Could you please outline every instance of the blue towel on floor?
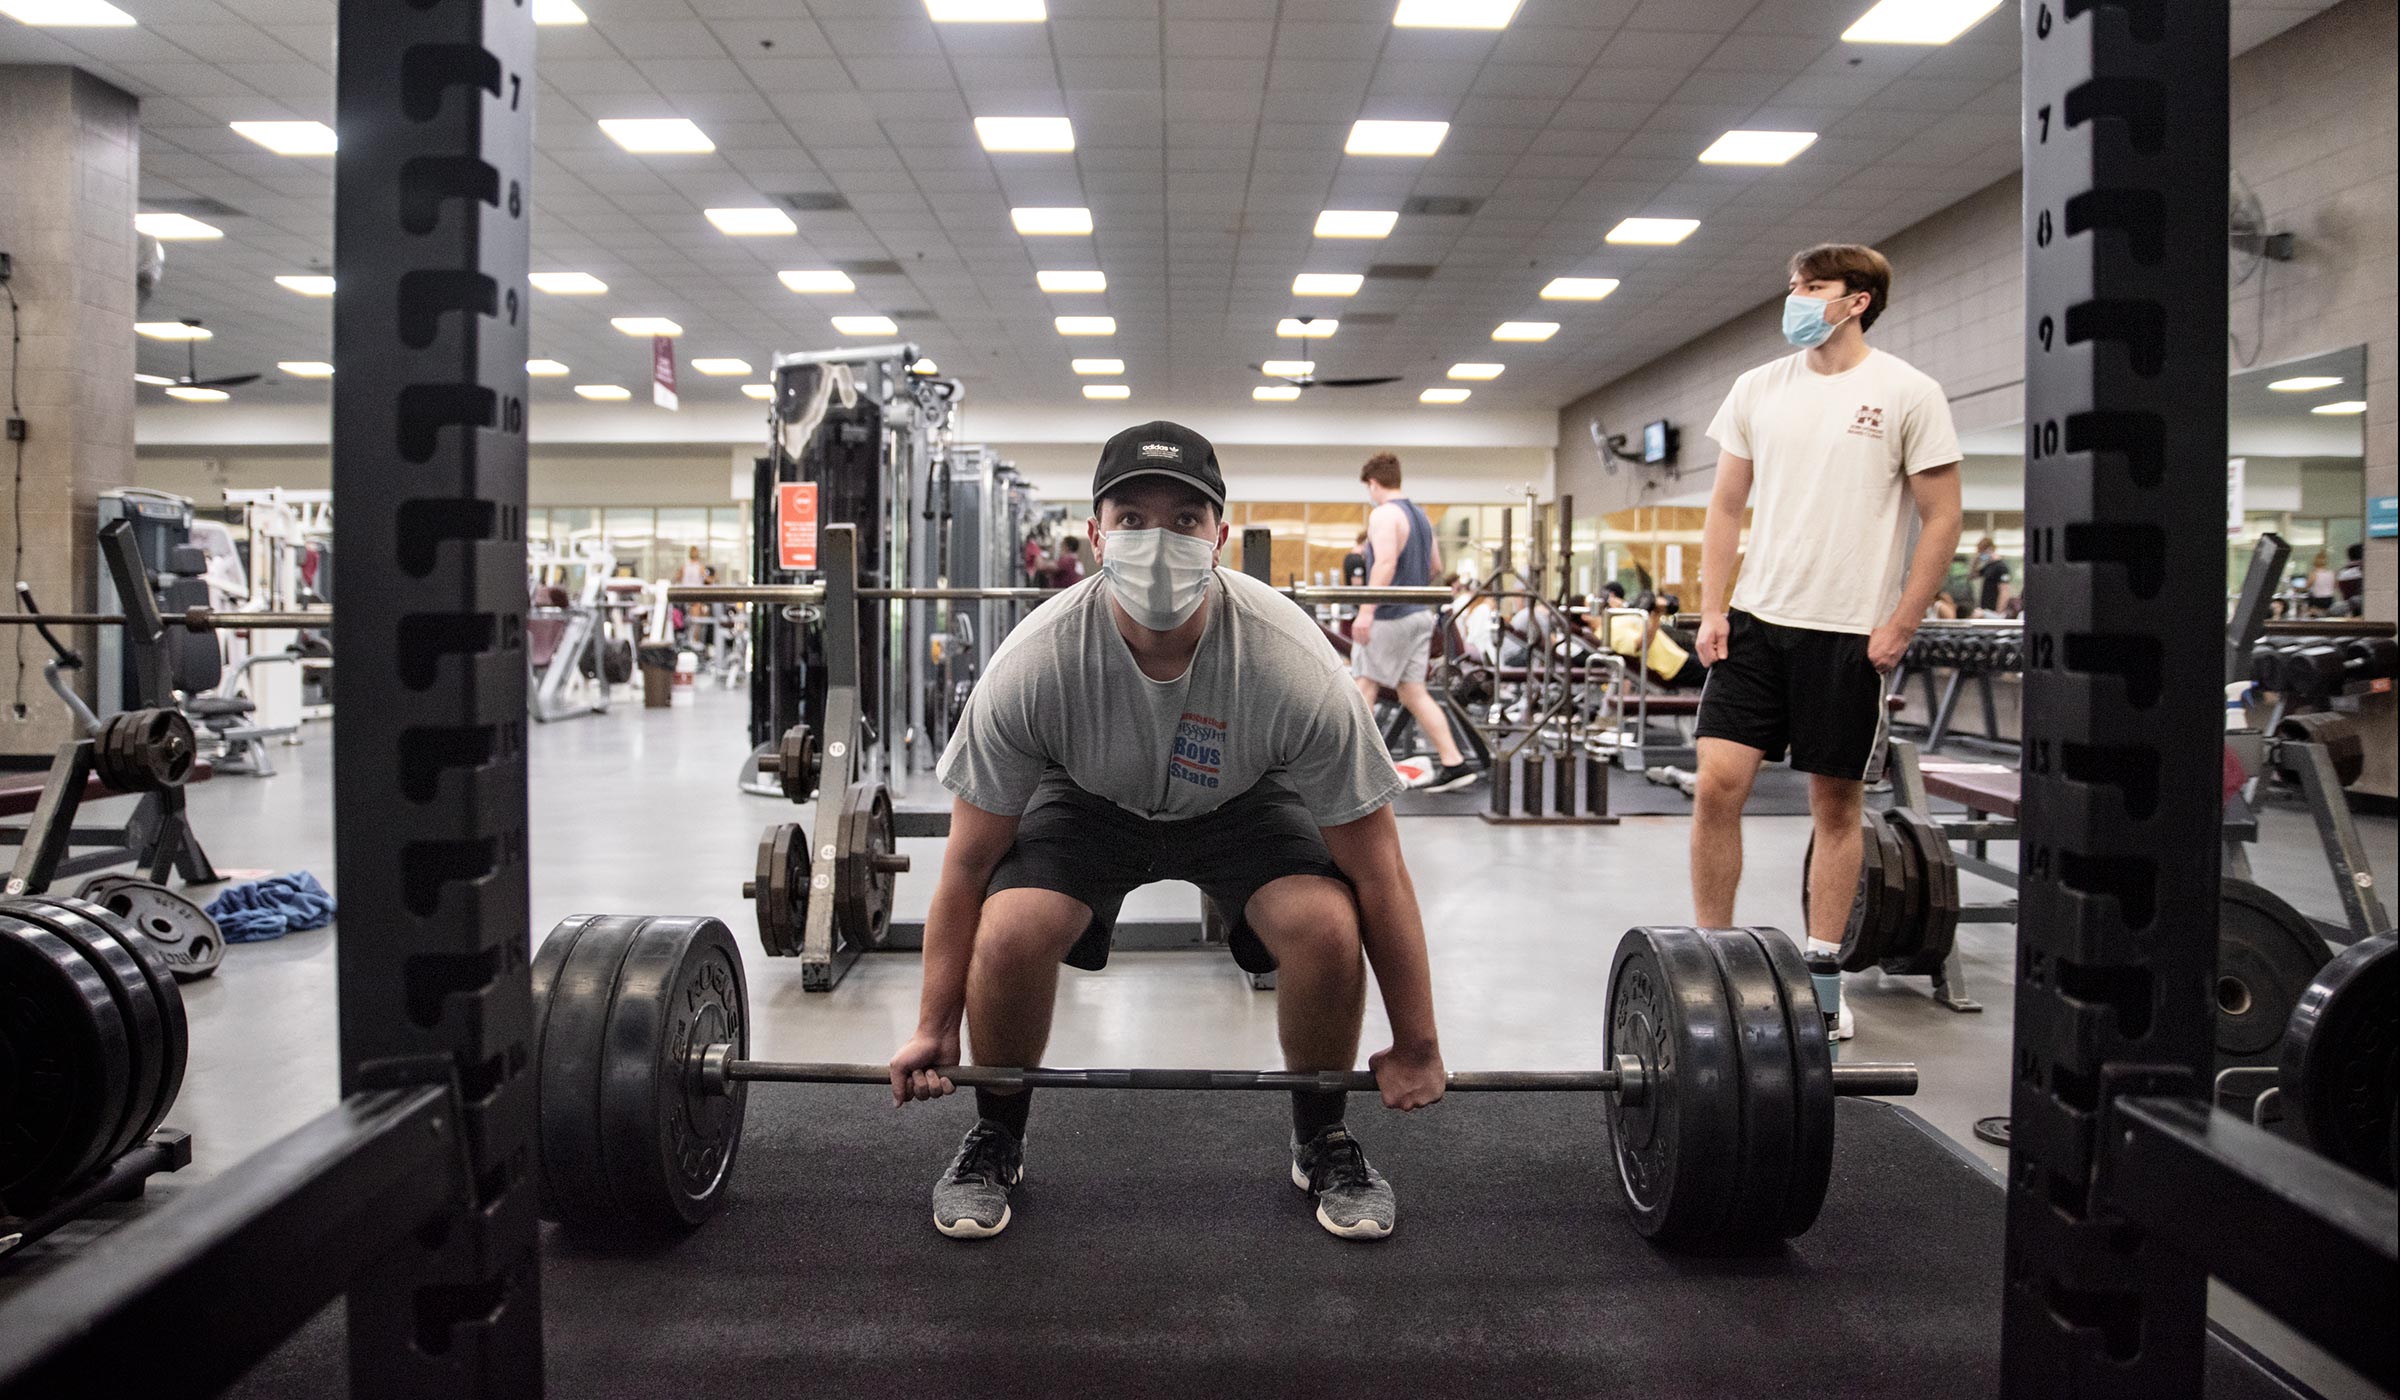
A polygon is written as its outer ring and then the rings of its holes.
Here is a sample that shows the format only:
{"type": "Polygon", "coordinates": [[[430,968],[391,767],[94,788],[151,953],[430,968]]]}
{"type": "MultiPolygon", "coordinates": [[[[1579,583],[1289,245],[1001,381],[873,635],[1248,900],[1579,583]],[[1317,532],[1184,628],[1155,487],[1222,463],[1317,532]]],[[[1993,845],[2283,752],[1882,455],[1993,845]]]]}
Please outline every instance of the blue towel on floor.
{"type": "Polygon", "coordinates": [[[334,899],[309,872],[299,871],[229,888],[207,906],[207,913],[215,920],[227,942],[267,941],[292,932],[322,928],[333,920],[336,910],[334,899]]]}

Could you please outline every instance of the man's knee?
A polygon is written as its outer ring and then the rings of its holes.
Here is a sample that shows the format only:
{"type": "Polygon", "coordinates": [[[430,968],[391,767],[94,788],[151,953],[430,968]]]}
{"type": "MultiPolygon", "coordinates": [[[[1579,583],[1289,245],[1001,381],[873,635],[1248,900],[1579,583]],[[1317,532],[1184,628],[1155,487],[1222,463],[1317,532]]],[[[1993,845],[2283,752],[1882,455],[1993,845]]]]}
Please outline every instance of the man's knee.
{"type": "Polygon", "coordinates": [[[1083,903],[1057,891],[1025,888],[1001,891],[986,898],[978,923],[973,955],[975,960],[1057,962],[1089,925],[1091,911],[1083,903]]]}
{"type": "Polygon", "coordinates": [[[1824,836],[1854,834],[1862,817],[1864,806],[1863,784],[1819,777],[1812,781],[1811,812],[1815,829],[1824,836]]]}
{"type": "Polygon", "coordinates": [[[1245,921],[1282,966],[1337,967],[1359,963],[1364,954],[1355,902],[1348,887],[1336,879],[1312,875],[1283,876],[1257,891],[1245,906],[1245,921]]]}
{"type": "Polygon", "coordinates": [[[1697,776],[1694,793],[1696,819],[1707,821],[1718,821],[1739,818],[1753,784],[1749,773],[1704,765],[1697,776]]]}

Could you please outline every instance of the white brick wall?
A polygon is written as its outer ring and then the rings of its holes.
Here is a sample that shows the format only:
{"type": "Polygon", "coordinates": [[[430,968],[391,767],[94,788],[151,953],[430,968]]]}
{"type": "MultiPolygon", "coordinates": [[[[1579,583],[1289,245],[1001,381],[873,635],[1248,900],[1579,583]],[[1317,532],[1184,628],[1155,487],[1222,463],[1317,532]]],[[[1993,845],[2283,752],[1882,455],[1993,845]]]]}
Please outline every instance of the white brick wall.
{"type": "MultiPolygon", "coordinates": [[[[2298,235],[2297,259],[2269,271],[2263,338],[2251,286],[2232,305],[2235,336],[2250,364],[2261,366],[2360,344],[2367,345],[2366,491],[2371,495],[2395,492],[2395,323],[2400,321],[2400,221],[2394,190],[2400,165],[2394,51],[2400,40],[2400,11],[2388,0],[2349,0],[2233,60],[2232,147],[2235,163],[2259,194],[2273,226],[2298,235]]],[[[1895,267],[1894,296],[1869,341],[1932,374],[1949,392],[1961,434],[2017,423],[2022,417],[2022,285],[2018,179],[2013,175],[1878,243],[1895,267]]],[[[1590,421],[1636,437],[1641,423],[1663,417],[1684,427],[1683,479],[1659,486],[1649,498],[1705,490],[1717,448],[1703,433],[1735,375],[1788,351],[1779,334],[1780,269],[1759,269],[1762,304],[1561,410],[1557,490],[1573,494],[1578,515],[1603,513],[1645,500],[1643,481],[1629,468],[1607,475],[1591,444],[1590,421]]],[[[2396,617],[2394,541],[2372,541],[2367,556],[2369,617],[2396,617]]]]}

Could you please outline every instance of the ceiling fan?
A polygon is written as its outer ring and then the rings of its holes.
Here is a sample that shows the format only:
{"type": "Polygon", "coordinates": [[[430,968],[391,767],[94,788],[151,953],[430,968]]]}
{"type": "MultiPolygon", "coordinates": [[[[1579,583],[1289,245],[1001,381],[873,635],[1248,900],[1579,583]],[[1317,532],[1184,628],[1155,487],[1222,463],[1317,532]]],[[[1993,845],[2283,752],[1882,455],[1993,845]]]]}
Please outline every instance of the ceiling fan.
{"type": "MultiPolygon", "coordinates": [[[[187,373],[175,379],[173,386],[199,388],[229,388],[248,384],[260,378],[259,372],[203,379],[196,375],[196,346],[200,337],[195,336],[185,340],[187,352],[187,373]]],[[[196,319],[185,318],[181,322],[185,327],[198,330],[203,328],[202,322],[196,319]]]]}
{"type": "MultiPolygon", "coordinates": [[[[1395,375],[1382,376],[1320,377],[1312,373],[1302,376],[1268,375],[1271,379],[1303,389],[1316,388],[1348,388],[1374,386],[1396,382],[1403,377],[1395,375]]],[[[1251,364],[1250,368],[1263,374],[1265,370],[1261,364],[1251,364]]]]}

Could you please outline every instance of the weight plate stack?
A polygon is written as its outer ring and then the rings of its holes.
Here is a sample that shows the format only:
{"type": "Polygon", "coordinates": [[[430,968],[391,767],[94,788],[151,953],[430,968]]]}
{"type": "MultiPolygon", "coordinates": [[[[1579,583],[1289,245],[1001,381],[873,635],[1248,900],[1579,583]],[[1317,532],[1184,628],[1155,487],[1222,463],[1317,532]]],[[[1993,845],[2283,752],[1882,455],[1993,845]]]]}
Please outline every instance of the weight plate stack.
{"type": "MultiPolygon", "coordinates": [[[[2285,743],[2315,743],[2324,745],[2339,783],[2346,788],[2355,782],[2363,772],[2365,759],[2363,737],[2355,720],[2346,714],[2329,710],[2285,717],[2277,726],[2274,737],[2285,743]]],[[[2295,754],[2278,765],[2284,777],[2293,781],[2301,781],[2295,754]]]]}
{"type": "Polygon", "coordinates": [[[1793,1061],[1793,1137],[1792,1168],[1778,1229],[1783,1238],[1795,1238],[1814,1226],[1829,1187],[1834,1154],[1836,1098],[1832,1077],[1832,1057],[1814,981],[1795,942],[1772,927],[1746,930],[1763,950],[1778,984],[1793,1061]]]}
{"type": "Polygon", "coordinates": [[[0,915],[0,989],[5,989],[6,1015],[0,1015],[0,1102],[8,1114],[0,1139],[0,1199],[13,1211],[25,1215],[112,1159],[136,1088],[135,1047],[107,972],[68,941],[23,919],[0,915]]]}
{"type": "Polygon", "coordinates": [[[1735,1032],[1738,1066],[1735,1080],[1740,1096],[1739,1146],[1732,1190],[1725,1196],[1715,1233],[1728,1240],[1755,1241],[1781,1239],[1798,1146],[1796,1082],[1790,1027],[1777,974],[1764,949],[1747,931],[1737,929],[1706,934],[1705,945],[1717,967],[1728,1012],[1735,1032]]]}
{"type": "Polygon", "coordinates": [[[1905,868],[1910,874],[1909,923],[1895,941],[1893,957],[1879,964],[1886,973],[1901,975],[1931,975],[1939,972],[1955,945],[1960,909],[1956,861],[1946,837],[1936,821],[1909,808],[1892,808],[1885,814],[1887,826],[1906,850],[1905,868]]]}
{"type": "Polygon", "coordinates": [[[2277,1064],[2285,1031],[2303,995],[2330,958],[2328,946],[2309,920],[2278,896],[2250,882],[2228,876],[2222,880],[2216,982],[2216,1067],[2277,1064]]]}
{"type": "Polygon", "coordinates": [[[2400,1089],[2400,935],[2388,932],[2357,942],[2327,963],[2300,998],[2286,1030],[2280,1055],[2278,1080],[2286,1105],[2286,1121],[2295,1137],[2326,1156],[2387,1185],[2395,1184],[2395,1092],[2400,1089]]]}
{"type": "Polygon", "coordinates": [[[739,1145],[746,1106],[746,1084],[734,1083],[722,1094],[701,1092],[691,1059],[700,1046],[729,1042],[736,1058],[748,1055],[746,983],[733,937],[717,919],[656,916],[577,916],[561,923],[543,944],[533,967],[542,1210],[546,1218],[598,1234],[689,1229],[720,1209],[739,1145]]]}
{"type": "Polygon", "coordinates": [[[87,880],[77,891],[77,897],[106,909],[126,927],[144,938],[166,963],[175,980],[194,981],[213,975],[223,960],[225,943],[217,924],[200,905],[165,887],[129,874],[103,874],[87,880]]]}
{"type": "Polygon", "coordinates": [[[1694,929],[1641,927],[1630,930],[1618,946],[1612,966],[1604,1048],[1608,1061],[1629,1053],[1641,1063],[1647,1087],[1637,1104],[1620,1095],[1610,1098],[1609,1126],[1620,1192],[1637,1232],[1658,1242],[1704,1249],[1723,1245],[1724,1202],[1734,1193],[1741,1134],[1740,1068],[1733,1018],[1704,935],[1694,929]]]}
{"type": "Polygon", "coordinates": [[[160,957],[106,911],[85,901],[28,895],[0,901],[0,914],[51,932],[82,954],[101,973],[128,1033],[133,1074],[117,1132],[101,1160],[104,1165],[143,1142],[161,1123],[179,1091],[189,1044],[180,992],[160,957]]]}
{"type": "Polygon", "coordinates": [[[840,818],[841,857],[836,868],[836,897],[841,939],[853,947],[868,948],[881,947],[887,938],[897,876],[876,863],[896,853],[896,839],[892,805],[887,791],[881,783],[863,782],[851,785],[840,818]]]}
{"type": "Polygon", "coordinates": [[[103,784],[120,792],[148,792],[181,785],[188,778],[197,756],[197,742],[190,723],[178,710],[155,708],[128,711],[109,717],[93,740],[93,767],[103,784]]]}
{"type": "Polygon", "coordinates": [[[807,919],[811,872],[811,851],[807,829],[796,821],[768,826],[759,843],[754,879],[744,885],[744,894],[754,902],[762,946],[770,956],[796,956],[800,950],[807,919]]]}
{"type": "Polygon", "coordinates": [[[816,736],[805,723],[796,723],[784,732],[778,744],[777,759],[777,775],[780,788],[787,798],[796,803],[806,803],[816,795],[819,781],[820,757],[816,736]]]}

